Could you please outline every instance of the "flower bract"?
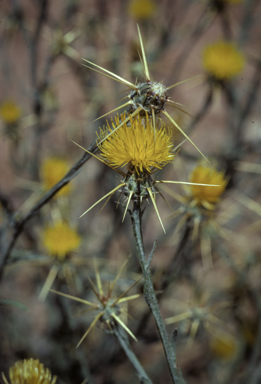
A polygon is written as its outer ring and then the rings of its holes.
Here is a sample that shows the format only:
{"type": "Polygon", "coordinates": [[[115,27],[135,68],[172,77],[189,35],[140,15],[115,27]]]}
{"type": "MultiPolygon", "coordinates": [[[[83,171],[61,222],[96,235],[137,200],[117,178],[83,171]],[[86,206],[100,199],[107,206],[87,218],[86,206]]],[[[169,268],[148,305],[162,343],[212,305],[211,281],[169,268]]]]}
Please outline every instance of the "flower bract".
{"type": "Polygon", "coordinates": [[[231,78],[240,73],[243,69],[245,64],[245,60],[243,55],[237,48],[234,44],[226,41],[221,40],[213,44],[209,45],[204,49],[203,54],[203,64],[206,70],[214,77],[219,80],[226,80],[231,78]]]}
{"type": "MultiPolygon", "coordinates": [[[[22,361],[17,361],[9,370],[9,376],[10,384],[55,384],[58,377],[52,375],[49,369],[44,367],[44,365],[37,359],[29,358],[31,359],[26,359],[22,361]]],[[[3,377],[5,384],[9,384],[4,374],[3,377]]]]}

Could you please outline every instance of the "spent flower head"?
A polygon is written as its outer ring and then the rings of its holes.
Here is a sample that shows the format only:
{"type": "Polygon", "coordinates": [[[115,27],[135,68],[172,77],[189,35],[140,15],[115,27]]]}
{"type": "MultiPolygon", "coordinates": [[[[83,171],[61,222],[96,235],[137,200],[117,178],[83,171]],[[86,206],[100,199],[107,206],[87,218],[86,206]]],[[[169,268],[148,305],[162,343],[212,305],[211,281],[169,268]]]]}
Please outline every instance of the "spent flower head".
{"type": "Polygon", "coordinates": [[[6,100],[0,104],[0,116],[4,123],[8,125],[16,123],[20,118],[22,114],[22,111],[20,107],[15,103],[11,100],[6,100]]]}
{"type": "MultiPolygon", "coordinates": [[[[41,173],[43,186],[44,190],[48,190],[51,188],[65,176],[69,169],[69,165],[68,165],[67,161],[57,157],[49,157],[44,160],[41,166],[41,173]]],[[[64,196],[68,194],[71,190],[71,185],[67,184],[55,195],[58,196],[64,196]]]]}
{"type": "Polygon", "coordinates": [[[9,383],[8,381],[3,373],[2,374],[3,379],[5,384],[55,384],[57,379],[56,375],[52,377],[51,371],[47,368],[45,368],[43,364],[38,360],[31,358],[29,359],[25,359],[21,361],[17,361],[13,366],[9,368],[9,383]]]}
{"type": "Polygon", "coordinates": [[[140,280],[136,281],[125,291],[118,296],[114,297],[114,290],[117,282],[128,260],[126,260],[119,270],[115,278],[108,286],[107,292],[105,294],[101,279],[100,274],[95,264],[96,286],[95,285],[88,275],[87,276],[92,290],[96,297],[98,302],[93,303],[89,301],[53,290],[49,290],[52,292],[65,297],[81,303],[87,305],[89,308],[77,314],[80,315],[87,312],[94,311],[98,312],[93,321],[77,345],[77,349],[98,321],[99,321],[105,325],[110,332],[119,324],[136,342],[137,339],[121,319],[119,315],[128,313],[122,308],[121,304],[137,298],[141,295],[137,294],[130,296],[126,296],[128,293],[140,280]]]}
{"type": "Polygon", "coordinates": [[[213,44],[208,45],[203,52],[203,65],[209,74],[218,80],[227,80],[239,74],[243,69],[245,64],[245,60],[243,55],[233,43],[221,40],[213,44]]]}

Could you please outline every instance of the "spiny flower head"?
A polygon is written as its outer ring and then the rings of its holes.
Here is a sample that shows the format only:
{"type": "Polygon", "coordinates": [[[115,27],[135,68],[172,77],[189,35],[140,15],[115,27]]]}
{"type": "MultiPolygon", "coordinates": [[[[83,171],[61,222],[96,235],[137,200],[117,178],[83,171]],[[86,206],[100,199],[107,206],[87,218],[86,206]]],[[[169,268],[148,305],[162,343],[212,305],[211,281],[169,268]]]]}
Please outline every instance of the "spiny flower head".
{"type": "Polygon", "coordinates": [[[245,60],[244,57],[234,44],[229,42],[221,40],[217,42],[206,47],[203,52],[203,64],[206,70],[218,80],[226,80],[231,78],[238,74],[242,71],[245,64],[245,60]]]}
{"type": "MultiPolygon", "coordinates": [[[[229,302],[214,302],[214,298],[210,296],[209,292],[205,292],[200,289],[196,286],[193,299],[188,302],[179,302],[177,299],[177,304],[182,308],[186,309],[185,311],[179,314],[166,319],[165,320],[165,324],[171,324],[187,320],[191,322],[190,332],[188,342],[190,344],[192,343],[199,329],[200,325],[203,325],[205,329],[212,332],[213,326],[219,326],[224,327],[225,323],[218,317],[215,315],[216,311],[226,307],[228,307],[229,302]]],[[[177,309],[178,305],[175,306],[177,309]]]]}
{"type": "MultiPolygon", "coordinates": [[[[55,375],[53,378],[49,369],[44,367],[44,365],[37,360],[30,358],[31,359],[26,359],[22,361],[17,361],[9,370],[9,376],[10,384],[55,384],[57,378],[55,375]]],[[[5,376],[3,374],[3,379],[5,384],[9,384],[5,376]]]]}
{"type": "Polygon", "coordinates": [[[4,122],[4,123],[9,124],[13,124],[17,122],[21,116],[22,112],[20,107],[15,103],[11,100],[7,100],[0,104],[0,116],[4,122]]]}
{"type": "MultiPolygon", "coordinates": [[[[43,183],[43,189],[48,190],[52,187],[65,176],[69,169],[69,165],[68,165],[67,161],[57,157],[49,157],[43,161],[41,168],[41,172],[43,183]]],[[[66,184],[57,194],[57,196],[64,196],[68,194],[70,192],[71,188],[70,184],[66,184]]]]}
{"type": "MultiPolygon", "coordinates": [[[[122,108],[129,107],[129,113],[127,116],[115,129],[120,129],[124,124],[129,122],[131,118],[137,115],[144,116],[147,114],[151,117],[154,130],[155,133],[156,129],[156,117],[161,113],[165,115],[169,120],[198,151],[206,159],[205,157],[183,130],[169,114],[166,109],[166,105],[170,105],[181,111],[187,113],[181,108],[181,104],[173,101],[171,99],[167,94],[168,91],[176,86],[191,79],[188,79],[167,87],[161,82],[152,82],[149,71],[143,43],[140,31],[138,26],[139,41],[140,40],[141,53],[140,57],[145,77],[144,82],[134,84],[129,81],[124,79],[118,75],[96,64],[84,59],[89,64],[93,66],[84,65],[87,67],[99,73],[124,85],[131,90],[128,96],[129,101],[98,118],[101,118],[122,108]]],[[[103,137],[103,142],[107,137],[103,137]]]]}
{"type": "Polygon", "coordinates": [[[137,19],[142,20],[146,20],[151,18],[155,13],[157,8],[155,2],[152,0],[131,0],[128,7],[128,10],[131,16],[137,19]]]}
{"type": "Polygon", "coordinates": [[[93,303],[89,301],[53,290],[50,291],[55,293],[78,302],[85,304],[91,308],[85,310],[81,313],[92,311],[94,310],[98,312],[98,313],[93,321],[79,342],[76,348],[81,344],[98,321],[106,325],[111,332],[117,324],[124,328],[135,341],[137,341],[136,337],[132,333],[120,318],[121,313],[127,314],[121,306],[121,302],[122,303],[138,298],[141,294],[136,294],[131,296],[127,296],[127,294],[140,280],[135,281],[125,292],[121,293],[118,297],[114,297],[113,291],[118,280],[128,260],[126,260],[121,267],[118,272],[114,280],[107,285],[108,289],[106,294],[104,291],[104,289],[99,272],[95,264],[95,268],[96,280],[97,284],[95,285],[88,275],[87,276],[93,292],[97,298],[98,302],[93,303]]]}
{"type": "Polygon", "coordinates": [[[60,260],[62,260],[71,252],[75,250],[79,247],[81,239],[77,232],[66,223],[67,222],[58,221],[54,226],[50,226],[46,228],[43,232],[42,239],[43,244],[47,250],[52,256],[56,257],[60,260]]]}
{"type": "Polygon", "coordinates": [[[195,183],[206,184],[214,184],[219,186],[206,186],[194,185],[190,187],[191,194],[193,198],[198,204],[205,205],[208,203],[217,203],[221,195],[224,191],[227,185],[227,181],[225,177],[223,172],[217,171],[215,167],[210,166],[198,165],[193,171],[190,178],[191,182],[195,183]]]}
{"type": "Polygon", "coordinates": [[[119,118],[119,114],[115,119],[115,124],[112,119],[112,128],[107,122],[107,129],[101,130],[99,139],[102,139],[112,133],[109,137],[98,146],[101,151],[101,156],[112,168],[124,167],[126,164],[130,172],[134,170],[138,174],[145,171],[151,173],[155,168],[160,169],[169,163],[173,161],[174,157],[173,146],[171,139],[172,134],[166,127],[162,121],[160,126],[154,131],[152,122],[147,113],[145,119],[138,115],[134,117],[130,116],[130,123],[128,124],[125,122],[120,130],[113,132],[120,123],[120,118],[122,121],[126,120],[126,114],[124,113],[119,118]]]}

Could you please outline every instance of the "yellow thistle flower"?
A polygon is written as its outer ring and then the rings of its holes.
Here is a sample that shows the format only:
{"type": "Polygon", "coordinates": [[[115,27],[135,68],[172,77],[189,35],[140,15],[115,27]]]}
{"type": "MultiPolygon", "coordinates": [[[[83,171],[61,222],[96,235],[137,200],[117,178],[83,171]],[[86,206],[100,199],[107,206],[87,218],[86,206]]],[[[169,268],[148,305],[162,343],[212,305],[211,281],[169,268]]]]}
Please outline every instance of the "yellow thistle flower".
{"type": "Polygon", "coordinates": [[[5,123],[8,124],[13,124],[18,121],[21,116],[22,112],[20,107],[15,103],[11,100],[7,100],[0,104],[0,116],[5,123]]]}
{"type": "MultiPolygon", "coordinates": [[[[52,377],[51,371],[47,368],[43,367],[45,366],[37,360],[30,358],[31,359],[26,359],[22,361],[17,361],[9,370],[9,376],[10,384],[55,384],[57,377],[55,376],[52,377]]],[[[4,374],[2,374],[3,379],[5,384],[9,384],[4,374]]]]}
{"type": "Polygon", "coordinates": [[[217,221],[219,217],[216,211],[217,205],[216,205],[225,189],[228,181],[225,177],[223,172],[218,172],[214,166],[198,165],[193,171],[190,176],[190,185],[189,189],[186,189],[186,196],[182,196],[165,187],[164,190],[174,197],[177,201],[181,203],[180,207],[169,216],[175,218],[177,215],[182,215],[175,229],[175,234],[177,234],[185,223],[189,221],[192,226],[192,242],[200,240],[201,253],[202,257],[203,265],[207,267],[213,265],[211,253],[211,246],[212,238],[220,236],[227,240],[228,237],[224,228],[221,228],[217,221]]]}
{"type": "Polygon", "coordinates": [[[70,227],[67,223],[63,222],[58,222],[53,226],[47,227],[43,232],[42,238],[43,244],[47,250],[52,256],[56,257],[60,260],[64,259],[66,255],[75,250],[79,247],[81,241],[80,237],[75,230],[70,227]]]}
{"type": "MultiPolygon", "coordinates": [[[[112,129],[108,123],[106,128],[100,131],[100,137],[98,134],[98,140],[102,140],[96,144],[101,151],[101,155],[95,155],[82,147],[76,143],[82,149],[113,169],[123,177],[121,183],[115,188],[100,199],[81,215],[81,217],[91,210],[96,205],[106,198],[110,198],[116,191],[120,191],[121,195],[126,197],[126,204],[123,221],[126,215],[130,202],[139,200],[141,204],[145,200],[150,199],[152,202],[164,232],[165,230],[156,205],[156,194],[161,193],[156,186],[161,183],[170,184],[183,184],[192,185],[191,182],[160,180],[162,181],[154,180],[151,176],[157,169],[161,169],[167,164],[173,161],[175,155],[173,145],[171,141],[172,133],[168,131],[163,122],[154,130],[153,118],[150,118],[146,112],[144,116],[138,115],[133,116],[128,115],[127,119],[125,113],[120,116],[117,116],[114,124],[112,120],[112,129]],[[125,166],[127,164],[128,172],[124,172],[116,168],[125,166]],[[118,130],[120,120],[124,120],[121,124],[121,130],[118,130]]],[[[209,182],[200,185],[210,186],[209,182]]]]}
{"type": "MultiPolygon", "coordinates": [[[[43,161],[41,168],[41,173],[43,182],[43,186],[44,190],[48,190],[52,187],[65,176],[69,169],[69,167],[68,163],[64,160],[60,158],[52,157],[50,157],[43,161]]],[[[58,192],[56,196],[63,196],[67,195],[70,191],[71,189],[71,185],[67,184],[58,192]]]]}
{"type": "Polygon", "coordinates": [[[208,203],[217,203],[219,200],[221,195],[224,191],[227,185],[227,181],[224,176],[224,173],[218,171],[213,167],[209,166],[205,166],[199,165],[194,170],[191,175],[190,179],[192,183],[208,184],[206,183],[212,184],[219,185],[214,187],[212,186],[208,186],[192,185],[190,189],[192,197],[197,202],[195,203],[203,205],[208,205],[208,203]]]}
{"type": "Polygon", "coordinates": [[[203,64],[206,70],[212,75],[216,78],[220,80],[224,80],[229,79],[240,73],[243,69],[245,64],[245,60],[243,55],[237,48],[233,43],[227,42],[222,40],[217,42],[206,47],[203,52],[203,64]]]}
{"type": "Polygon", "coordinates": [[[150,19],[155,13],[157,8],[155,2],[151,0],[131,0],[128,6],[128,9],[130,16],[134,17],[135,19],[144,20],[150,19]]]}
{"type": "MultiPolygon", "coordinates": [[[[152,121],[146,113],[146,119],[137,114],[134,118],[130,116],[130,126],[125,122],[120,130],[117,130],[98,146],[101,151],[101,157],[112,167],[123,167],[127,165],[129,170],[135,169],[136,173],[147,171],[148,173],[152,172],[154,168],[161,169],[167,164],[172,162],[174,158],[173,145],[171,141],[172,133],[166,128],[165,123],[161,122],[161,126],[154,132],[152,121]]],[[[113,130],[107,122],[107,129],[101,131],[99,139],[100,140],[112,133],[120,123],[120,121],[126,120],[126,114],[124,113],[119,118],[119,114],[115,119],[115,123],[112,122],[113,130]]]]}

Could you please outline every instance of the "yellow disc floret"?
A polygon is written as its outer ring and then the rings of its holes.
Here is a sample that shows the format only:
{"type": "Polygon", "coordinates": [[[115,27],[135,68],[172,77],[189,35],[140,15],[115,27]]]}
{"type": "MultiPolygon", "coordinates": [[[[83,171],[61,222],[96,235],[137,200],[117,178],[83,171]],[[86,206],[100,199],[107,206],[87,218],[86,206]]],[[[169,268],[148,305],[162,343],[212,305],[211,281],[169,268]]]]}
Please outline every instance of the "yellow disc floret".
{"type": "Polygon", "coordinates": [[[42,240],[44,245],[47,250],[51,255],[56,257],[61,260],[64,259],[67,254],[75,250],[79,247],[81,239],[77,232],[72,228],[65,222],[59,221],[53,226],[47,227],[43,232],[42,240]]]}
{"type": "Polygon", "coordinates": [[[214,203],[218,202],[221,195],[224,191],[227,183],[227,181],[224,176],[224,173],[217,171],[214,167],[208,166],[204,166],[200,165],[195,168],[191,175],[190,180],[194,183],[208,184],[219,185],[217,186],[203,186],[195,185],[191,186],[191,193],[194,200],[198,203],[204,205],[205,202],[210,203],[214,203]]]}
{"type": "Polygon", "coordinates": [[[243,55],[237,48],[234,44],[229,42],[223,41],[219,41],[206,47],[203,53],[203,64],[206,70],[217,79],[222,80],[229,79],[238,74],[242,71],[245,64],[245,60],[243,55]]]}
{"type": "Polygon", "coordinates": [[[20,107],[12,101],[11,100],[7,100],[0,104],[0,116],[5,123],[8,124],[13,124],[18,121],[21,116],[22,112],[20,107]]]}
{"type": "MultiPolygon", "coordinates": [[[[65,176],[69,169],[69,167],[68,163],[64,160],[60,158],[52,157],[50,157],[43,161],[41,168],[41,173],[43,182],[43,186],[44,190],[48,190],[52,187],[65,176]]],[[[71,188],[72,187],[68,184],[62,188],[57,194],[58,196],[62,196],[66,195],[70,192],[71,188]]]]}
{"type": "MultiPolygon", "coordinates": [[[[56,376],[52,377],[52,375],[49,369],[44,367],[44,365],[37,360],[30,358],[32,359],[26,359],[22,361],[17,361],[14,366],[10,367],[9,372],[10,384],[55,384],[56,380],[57,380],[56,376]]],[[[3,374],[4,382],[8,384],[8,382],[3,374]]]]}
{"type": "Polygon", "coordinates": [[[131,0],[129,4],[128,11],[129,9],[129,14],[133,17],[140,20],[145,20],[150,18],[155,14],[156,10],[156,6],[154,1],[152,0],[131,0]]]}
{"type": "MultiPolygon", "coordinates": [[[[147,115],[144,117],[137,115],[134,118],[130,116],[130,124],[125,123],[118,130],[113,133],[98,146],[101,151],[102,158],[112,167],[122,167],[127,165],[130,170],[134,169],[137,174],[146,170],[149,174],[155,168],[160,169],[168,163],[172,162],[174,158],[173,147],[171,139],[171,132],[168,130],[163,122],[154,131],[152,121],[147,115]]],[[[99,140],[103,139],[115,129],[120,123],[120,117],[116,116],[115,123],[112,122],[112,129],[107,123],[107,129],[101,130],[99,140]]],[[[121,114],[121,121],[125,120],[125,114],[121,114]]]]}

